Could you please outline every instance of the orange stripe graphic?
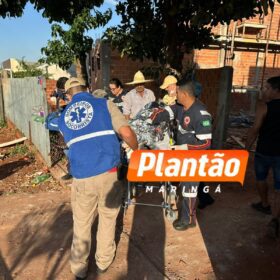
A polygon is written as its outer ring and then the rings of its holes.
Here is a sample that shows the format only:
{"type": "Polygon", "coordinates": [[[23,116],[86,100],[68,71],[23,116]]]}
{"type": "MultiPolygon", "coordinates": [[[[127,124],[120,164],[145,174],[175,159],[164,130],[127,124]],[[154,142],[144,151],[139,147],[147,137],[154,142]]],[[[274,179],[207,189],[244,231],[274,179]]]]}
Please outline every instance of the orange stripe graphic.
{"type": "Polygon", "coordinates": [[[130,160],[128,173],[127,177],[129,181],[143,182],[162,181],[183,181],[198,182],[202,181],[207,182],[239,182],[243,185],[248,159],[248,152],[244,150],[188,150],[184,151],[180,150],[139,150],[133,152],[130,160]]]}

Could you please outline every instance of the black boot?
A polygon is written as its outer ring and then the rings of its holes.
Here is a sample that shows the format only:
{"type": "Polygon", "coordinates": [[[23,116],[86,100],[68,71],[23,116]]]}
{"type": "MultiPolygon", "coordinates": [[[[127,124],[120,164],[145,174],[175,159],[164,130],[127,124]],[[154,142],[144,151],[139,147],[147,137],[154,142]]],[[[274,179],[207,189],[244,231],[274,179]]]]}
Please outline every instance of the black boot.
{"type": "Polygon", "coordinates": [[[70,174],[69,173],[65,174],[65,175],[61,177],[61,180],[69,180],[73,178],[74,177],[70,174]]]}
{"type": "Polygon", "coordinates": [[[195,224],[191,223],[188,222],[180,219],[178,219],[173,222],[173,227],[175,230],[182,231],[189,229],[187,228],[195,227],[195,224]]]}

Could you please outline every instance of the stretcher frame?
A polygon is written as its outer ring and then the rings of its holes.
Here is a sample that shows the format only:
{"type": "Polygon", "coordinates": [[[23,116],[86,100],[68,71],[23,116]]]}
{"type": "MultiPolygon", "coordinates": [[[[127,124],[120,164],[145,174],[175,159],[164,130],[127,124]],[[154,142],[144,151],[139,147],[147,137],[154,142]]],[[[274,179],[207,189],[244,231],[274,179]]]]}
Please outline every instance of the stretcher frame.
{"type": "MultiPolygon", "coordinates": [[[[176,219],[176,211],[171,207],[173,206],[172,201],[172,197],[176,198],[177,197],[176,192],[173,196],[174,191],[173,194],[171,190],[172,187],[171,182],[156,182],[160,184],[158,185],[160,186],[148,186],[145,182],[143,183],[126,181],[126,194],[125,198],[123,202],[123,206],[125,211],[125,213],[130,205],[135,205],[133,206],[139,205],[151,207],[159,207],[163,209],[166,217],[168,220],[173,221],[176,219]],[[140,202],[133,201],[134,198],[137,198],[137,188],[144,185],[145,189],[146,187],[150,187],[159,188],[163,186],[164,187],[163,196],[163,200],[161,204],[144,203],[140,202]]],[[[143,149],[151,149],[145,144],[147,143],[140,143],[139,146],[143,149]]],[[[170,128],[168,125],[168,134],[170,134],[170,128]]],[[[127,164],[128,166],[128,161],[127,164]]]]}
{"type": "Polygon", "coordinates": [[[172,207],[173,205],[172,200],[173,196],[175,199],[176,195],[171,190],[172,187],[171,182],[160,182],[159,186],[154,186],[147,185],[144,183],[133,182],[127,181],[126,184],[127,188],[126,191],[126,195],[123,204],[123,206],[125,210],[126,211],[130,205],[135,205],[133,206],[139,205],[151,207],[159,207],[163,209],[165,214],[165,216],[168,220],[173,221],[176,219],[176,212],[172,207]],[[144,186],[145,188],[149,187],[158,188],[164,187],[163,196],[163,200],[161,204],[157,204],[138,202],[134,201],[133,199],[137,198],[137,188],[140,188],[144,186]]]}

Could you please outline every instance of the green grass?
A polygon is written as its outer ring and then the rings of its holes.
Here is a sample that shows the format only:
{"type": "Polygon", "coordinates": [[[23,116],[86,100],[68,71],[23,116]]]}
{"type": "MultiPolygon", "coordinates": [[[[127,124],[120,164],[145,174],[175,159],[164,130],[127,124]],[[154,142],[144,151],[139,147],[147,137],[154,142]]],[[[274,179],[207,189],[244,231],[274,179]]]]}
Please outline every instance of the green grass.
{"type": "Polygon", "coordinates": [[[23,155],[27,155],[29,152],[29,150],[27,146],[25,145],[16,144],[14,147],[12,147],[9,153],[10,156],[23,155]]]}
{"type": "Polygon", "coordinates": [[[4,119],[0,118],[0,128],[2,128],[6,127],[6,123],[4,119]]]}

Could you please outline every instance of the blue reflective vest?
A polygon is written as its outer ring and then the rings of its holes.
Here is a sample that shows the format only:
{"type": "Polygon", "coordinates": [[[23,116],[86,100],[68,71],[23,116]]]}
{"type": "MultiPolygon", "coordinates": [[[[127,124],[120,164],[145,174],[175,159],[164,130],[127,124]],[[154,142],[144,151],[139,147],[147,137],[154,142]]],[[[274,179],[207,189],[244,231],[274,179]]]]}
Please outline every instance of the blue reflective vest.
{"type": "Polygon", "coordinates": [[[63,134],[65,142],[69,148],[68,158],[70,162],[70,170],[73,177],[80,179],[98,175],[107,171],[118,165],[120,160],[120,145],[116,134],[113,129],[111,118],[107,105],[107,100],[93,97],[90,93],[85,92],[81,92],[74,95],[72,101],[70,102],[62,113],[58,120],[58,126],[61,133],[63,134]]]}

